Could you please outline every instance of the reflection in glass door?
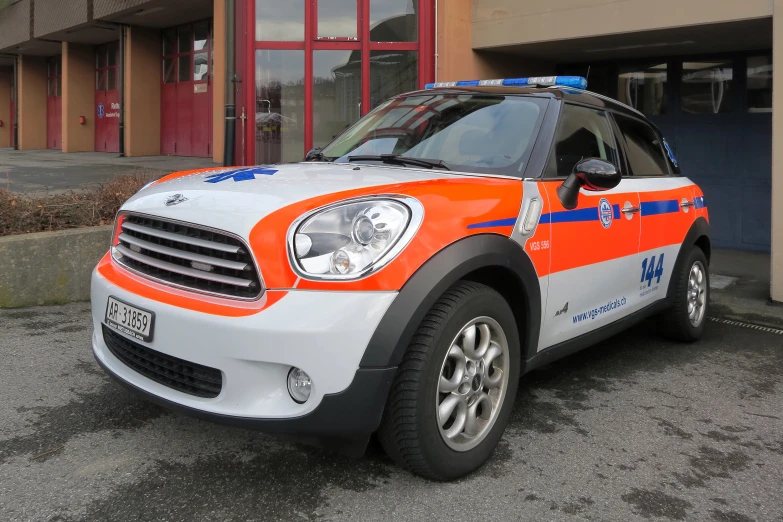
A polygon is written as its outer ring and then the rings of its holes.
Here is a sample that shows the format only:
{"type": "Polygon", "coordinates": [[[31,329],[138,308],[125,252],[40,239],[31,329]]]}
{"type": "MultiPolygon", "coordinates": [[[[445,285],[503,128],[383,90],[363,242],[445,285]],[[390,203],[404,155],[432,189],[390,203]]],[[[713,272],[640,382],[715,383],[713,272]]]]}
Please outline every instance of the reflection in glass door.
{"type": "Polygon", "coordinates": [[[247,64],[253,68],[254,88],[248,90],[245,105],[251,108],[244,123],[240,154],[246,163],[276,163],[302,160],[308,149],[325,145],[362,115],[393,95],[420,88],[433,78],[433,0],[255,0],[250,5],[248,34],[253,36],[252,47],[255,52],[247,64]]]}

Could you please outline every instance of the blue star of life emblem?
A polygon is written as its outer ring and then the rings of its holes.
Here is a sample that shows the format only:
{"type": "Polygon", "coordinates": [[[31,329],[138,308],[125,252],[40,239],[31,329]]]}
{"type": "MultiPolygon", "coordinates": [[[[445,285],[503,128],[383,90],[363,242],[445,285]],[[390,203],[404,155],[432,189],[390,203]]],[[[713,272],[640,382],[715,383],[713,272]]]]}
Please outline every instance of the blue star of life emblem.
{"type": "Polygon", "coordinates": [[[205,182],[210,183],[217,183],[231,179],[232,179],[236,182],[254,180],[257,175],[274,175],[278,170],[263,166],[261,167],[253,167],[223,172],[206,176],[205,182]]]}

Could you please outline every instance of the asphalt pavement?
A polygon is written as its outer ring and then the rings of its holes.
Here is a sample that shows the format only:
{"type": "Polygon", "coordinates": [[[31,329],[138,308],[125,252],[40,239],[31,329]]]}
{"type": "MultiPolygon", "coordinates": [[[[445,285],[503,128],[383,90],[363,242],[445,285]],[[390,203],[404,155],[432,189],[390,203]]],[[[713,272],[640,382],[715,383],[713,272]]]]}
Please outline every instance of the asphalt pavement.
{"type": "Polygon", "coordinates": [[[710,322],[704,340],[692,345],[669,343],[657,336],[654,322],[647,322],[606,342],[523,377],[511,423],[493,458],[475,474],[450,484],[428,482],[396,468],[374,444],[364,458],[356,460],[282,441],[269,435],[214,425],[169,412],[137,398],[104,375],[91,355],[89,304],[80,303],[63,306],[0,311],[0,520],[75,521],[428,520],[612,520],[700,520],[734,522],[783,520],[783,335],[710,322]]]}

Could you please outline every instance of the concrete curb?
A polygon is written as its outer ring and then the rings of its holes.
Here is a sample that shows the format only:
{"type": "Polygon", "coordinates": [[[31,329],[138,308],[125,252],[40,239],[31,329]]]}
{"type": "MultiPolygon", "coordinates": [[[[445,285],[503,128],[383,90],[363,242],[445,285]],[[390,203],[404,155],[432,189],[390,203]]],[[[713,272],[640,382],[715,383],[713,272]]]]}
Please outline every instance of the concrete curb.
{"type": "Polygon", "coordinates": [[[52,232],[46,232],[0,237],[0,304],[1,308],[47,305],[89,300],[91,272],[109,248],[112,226],[104,226],[52,232]]]}

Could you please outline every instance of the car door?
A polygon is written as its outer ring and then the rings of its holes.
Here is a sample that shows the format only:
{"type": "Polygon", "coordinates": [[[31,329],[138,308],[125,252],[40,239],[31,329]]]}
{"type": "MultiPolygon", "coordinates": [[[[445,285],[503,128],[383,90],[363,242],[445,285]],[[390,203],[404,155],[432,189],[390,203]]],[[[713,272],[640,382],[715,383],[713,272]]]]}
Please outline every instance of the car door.
{"type": "Polygon", "coordinates": [[[548,166],[545,170],[543,184],[549,203],[549,212],[541,217],[540,223],[551,223],[549,285],[539,346],[540,350],[562,343],[616,321],[634,311],[637,303],[633,296],[638,285],[638,252],[640,236],[639,196],[626,177],[614,189],[603,191],[580,190],[577,207],[568,211],[558,198],[557,189],[581,159],[596,157],[609,161],[623,171],[623,164],[613,126],[607,112],[595,108],[565,103],[562,108],[548,166]]]}
{"type": "Polygon", "coordinates": [[[614,113],[613,117],[619,130],[631,176],[630,183],[637,191],[640,198],[641,232],[639,261],[637,267],[638,298],[641,305],[646,306],[666,297],[666,293],[676,258],[682,243],[697,215],[696,188],[692,181],[679,175],[674,155],[659,132],[643,119],[624,114],[614,113]]]}

